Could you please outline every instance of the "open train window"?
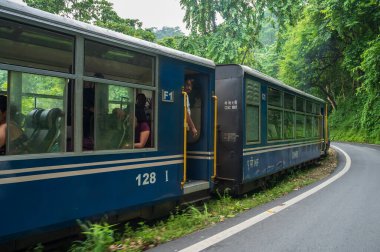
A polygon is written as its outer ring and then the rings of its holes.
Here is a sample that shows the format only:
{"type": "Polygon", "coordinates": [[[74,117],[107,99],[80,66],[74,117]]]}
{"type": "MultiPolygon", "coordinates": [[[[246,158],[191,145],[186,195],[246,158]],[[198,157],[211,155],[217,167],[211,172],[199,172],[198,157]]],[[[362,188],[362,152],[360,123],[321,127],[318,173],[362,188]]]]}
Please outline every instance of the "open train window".
{"type": "Polygon", "coordinates": [[[119,85],[107,84],[95,82],[84,82],[83,97],[83,142],[82,146],[84,151],[101,150],[107,150],[149,148],[153,147],[154,118],[153,113],[153,102],[154,92],[149,90],[140,89],[119,85]]]}
{"type": "Polygon", "coordinates": [[[190,144],[197,142],[199,140],[202,133],[202,119],[203,115],[202,111],[203,103],[203,97],[204,93],[203,88],[206,87],[209,80],[207,75],[199,73],[195,71],[190,70],[186,70],[185,75],[184,84],[190,80],[192,83],[192,90],[188,94],[188,105],[189,106],[188,112],[190,112],[190,116],[193,123],[198,132],[197,131],[197,135],[192,135],[191,129],[187,135],[188,139],[187,142],[190,144]]]}

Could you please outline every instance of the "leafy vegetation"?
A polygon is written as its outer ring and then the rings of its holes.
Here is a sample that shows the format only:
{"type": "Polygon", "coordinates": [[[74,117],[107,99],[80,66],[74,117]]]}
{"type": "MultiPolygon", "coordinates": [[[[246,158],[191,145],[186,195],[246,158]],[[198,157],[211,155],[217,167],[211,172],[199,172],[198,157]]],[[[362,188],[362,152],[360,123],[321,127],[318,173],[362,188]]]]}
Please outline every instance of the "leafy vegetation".
{"type": "Polygon", "coordinates": [[[160,29],[156,28],[152,28],[153,31],[155,35],[157,40],[160,40],[164,38],[169,37],[184,36],[185,34],[179,29],[181,28],[177,26],[173,28],[171,27],[164,26],[164,27],[160,29]]]}
{"type": "Polygon", "coordinates": [[[52,13],[84,22],[92,24],[109,29],[142,39],[149,41],[155,41],[155,36],[151,29],[142,29],[142,22],[136,19],[125,19],[120,17],[113,8],[113,4],[105,0],[63,0],[59,1],[55,0],[23,0],[27,5],[36,8],[52,13]]]}
{"type": "Polygon", "coordinates": [[[114,230],[112,229],[112,225],[105,223],[98,224],[84,223],[79,223],[83,230],[83,234],[87,237],[84,241],[79,241],[73,244],[69,252],[85,252],[89,251],[98,252],[102,252],[107,250],[108,246],[114,242],[114,230]]]}

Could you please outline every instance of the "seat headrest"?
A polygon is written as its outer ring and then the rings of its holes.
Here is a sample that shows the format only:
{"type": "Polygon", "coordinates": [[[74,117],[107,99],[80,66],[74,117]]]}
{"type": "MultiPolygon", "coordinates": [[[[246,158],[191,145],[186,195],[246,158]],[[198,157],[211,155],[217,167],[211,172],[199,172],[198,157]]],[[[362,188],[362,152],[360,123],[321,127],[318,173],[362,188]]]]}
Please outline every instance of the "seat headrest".
{"type": "Polygon", "coordinates": [[[55,127],[57,120],[61,115],[62,117],[62,113],[61,109],[57,108],[52,108],[54,109],[48,109],[43,111],[40,116],[39,119],[39,123],[38,123],[40,128],[51,129],[49,128],[55,127]]]}
{"type": "Polygon", "coordinates": [[[33,128],[37,127],[39,120],[39,118],[41,114],[43,111],[43,109],[37,108],[36,108],[29,112],[25,119],[25,126],[29,128],[33,127],[33,128]]]}

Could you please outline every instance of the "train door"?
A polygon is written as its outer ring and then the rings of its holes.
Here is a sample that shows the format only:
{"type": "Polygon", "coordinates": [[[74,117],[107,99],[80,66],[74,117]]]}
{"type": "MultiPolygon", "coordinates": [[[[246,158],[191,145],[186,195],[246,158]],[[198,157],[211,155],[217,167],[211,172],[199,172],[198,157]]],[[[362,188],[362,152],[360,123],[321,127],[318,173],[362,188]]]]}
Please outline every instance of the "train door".
{"type": "Polygon", "coordinates": [[[184,89],[188,95],[188,112],[189,118],[187,121],[188,126],[187,137],[187,162],[186,177],[187,179],[184,188],[186,194],[186,191],[192,192],[209,189],[210,185],[211,170],[213,163],[212,127],[213,121],[212,106],[213,108],[210,80],[210,75],[188,70],[185,72],[184,81],[185,84],[184,89]]]}

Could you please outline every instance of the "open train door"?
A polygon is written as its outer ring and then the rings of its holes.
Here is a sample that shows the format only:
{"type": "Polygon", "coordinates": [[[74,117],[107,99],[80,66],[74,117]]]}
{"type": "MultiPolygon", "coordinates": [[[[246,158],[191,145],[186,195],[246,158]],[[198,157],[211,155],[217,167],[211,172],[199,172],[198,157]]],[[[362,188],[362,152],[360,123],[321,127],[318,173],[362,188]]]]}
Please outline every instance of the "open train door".
{"type": "Polygon", "coordinates": [[[184,194],[188,194],[200,191],[209,191],[211,184],[211,178],[213,175],[214,153],[214,143],[213,139],[214,133],[214,98],[213,100],[214,81],[209,74],[199,72],[192,70],[186,70],[184,78],[184,91],[187,93],[183,96],[187,96],[188,102],[186,107],[189,106],[187,111],[190,116],[190,120],[187,120],[188,131],[184,133],[186,145],[186,180],[183,184],[184,194]],[[195,135],[192,127],[192,122],[197,131],[195,135]],[[191,82],[190,87],[189,86],[188,82],[191,82]]]}

